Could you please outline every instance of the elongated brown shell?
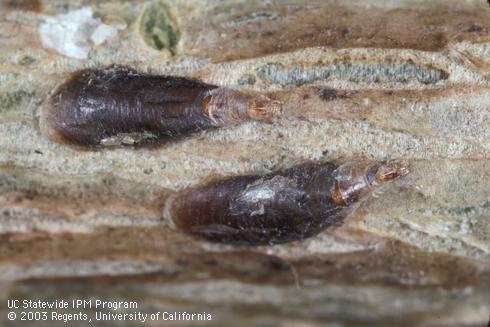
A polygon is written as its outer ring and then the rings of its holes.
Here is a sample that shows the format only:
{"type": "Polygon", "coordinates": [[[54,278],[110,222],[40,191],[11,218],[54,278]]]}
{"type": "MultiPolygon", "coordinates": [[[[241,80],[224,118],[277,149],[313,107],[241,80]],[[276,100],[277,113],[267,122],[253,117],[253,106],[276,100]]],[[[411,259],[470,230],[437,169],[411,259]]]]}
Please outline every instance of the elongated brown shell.
{"type": "Polygon", "coordinates": [[[306,238],[316,234],[328,227],[338,224],[345,218],[355,202],[386,181],[391,180],[406,173],[406,166],[378,163],[363,163],[359,165],[346,164],[339,167],[331,163],[307,163],[282,171],[262,176],[240,176],[219,180],[186,190],[169,199],[163,214],[174,223],[176,227],[192,234],[214,241],[236,244],[248,244],[253,245],[282,243],[306,238]],[[386,179],[377,178],[380,171],[386,179]]]}
{"type": "Polygon", "coordinates": [[[342,220],[342,206],[335,205],[331,200],[330,190],[333,185],[332,173],[338,167],[328,163],[323,165],[313,164],[304,165],[281,172],[264,176],[240,176],[218,181],[185,191],[173,199],[170,204],[170,216],[177,227],[193,234],[203,236],[210,240],[230,243],[267,244],[281,243],[308,237],[317,233],[326,227],[342,220]]]}
{"type": "Polygon", "coordinates": [[[179,77],[143,74],[131,69],[117,66],[103,69],[90,69],[77,72],[70,79],[60,86],[43,106],[41,112],[41,129],[55,141],[78,146],[94,147],[143,144],[158,144],[210,128],[230,125],[252,119],[269,119],[279,108],[277,103],[260,94],[246,93],[203,83],[197,80],[179,77]]]}

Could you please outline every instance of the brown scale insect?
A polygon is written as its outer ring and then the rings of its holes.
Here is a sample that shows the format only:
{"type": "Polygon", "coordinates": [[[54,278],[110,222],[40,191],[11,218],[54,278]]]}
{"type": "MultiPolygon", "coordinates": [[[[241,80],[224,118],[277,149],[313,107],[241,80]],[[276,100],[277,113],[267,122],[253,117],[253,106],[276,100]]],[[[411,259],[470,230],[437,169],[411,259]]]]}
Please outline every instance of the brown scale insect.
{"type": "Polygon", "coordinates": [[[103,69],[88,69],[77,72],[67,81],[58,88],[42,108],[40,121],[41,129],[55,141],[77,146],[94,147],[126,145],[158,144],[210,128],[233,125],[248,120],[269,120],[281,111],[280,103],[260,94],[229,89],[203,83],[197,80],[179,77],[143,74],[129,68],[115,66],[103,69]]]}
{"type": "Polygon", "coordinates": [[[281,243],[303,239],[314,235],[331,226],[341,223],[355,205],[370,193],[379,192],[386,183],[408,173],[408,167],[402,163],[392,162],[361,162],[348,162],[339,166],[332,163],[308,163],[296,166],[289,169],[262,176],[254,175],[232,177],[185,190],[169,198],[164,208],[164,217],[178,228],[184,231],[213,241],[238,244],[260,245],[281,243]]]}

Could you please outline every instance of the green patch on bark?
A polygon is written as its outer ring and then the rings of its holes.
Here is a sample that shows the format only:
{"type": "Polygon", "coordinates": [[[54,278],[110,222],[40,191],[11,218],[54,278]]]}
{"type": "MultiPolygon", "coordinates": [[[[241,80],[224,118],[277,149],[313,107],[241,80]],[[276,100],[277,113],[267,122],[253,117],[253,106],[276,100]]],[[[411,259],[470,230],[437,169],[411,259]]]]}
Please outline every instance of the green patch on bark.
{"type": "Polygon", "coordinates": [[[168,6],[162,2],[154,2],[146,6],[142,14],[140,24],[140,32],[146,44],[153,48],[161,51],[163,50],[167,50],[174,56],[176,52],[176,48],[180,38],[178,28],[176,22],[171,14],[168,6]]]}

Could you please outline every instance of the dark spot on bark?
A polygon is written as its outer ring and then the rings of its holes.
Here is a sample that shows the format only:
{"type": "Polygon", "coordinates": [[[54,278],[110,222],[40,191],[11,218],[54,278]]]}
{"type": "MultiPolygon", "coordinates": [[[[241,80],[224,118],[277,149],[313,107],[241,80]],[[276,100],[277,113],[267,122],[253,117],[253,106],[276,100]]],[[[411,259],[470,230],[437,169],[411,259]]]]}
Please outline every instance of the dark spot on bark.
{"type": "Polygon", "coordinates": [[[277,270],[288,270],[290,269],[288,265],[281,259],[276,257],[270,257],[270,259],[269,264],[272,269],[277,270]]]}
{"type": "Polygon", "coordinates": [[[6,2],[6,6],[8,9],[15,10],[29,11],[40,12],[42,8],[41,4],[39,0],[10,0],[6,2]]]}
{"type": "Polygon", "coordinates": [[[274,33],[273,31],[265,31],[267,32],[263,32],[262,31],[261,36],[266,37],[271,37],[275,34],[274,33]]]}
{"type": "Polygon", "coordinates": [[[212,258],[208,259],[206,259],[205,258],[204,263],[211,266],[216,266],[218,265],[218,261],[216,259],[212,258]]]}
{"type": "Polygon", "coordinates": [[[337,99],[338,95],[337,91],[333,89],[321,89],[319,93],[320,98],[325,101],[331,101],[337,99]]]}
{"type": "Polygon", "coordinates": [[[36,61],[36,59],[30,56],[24,56],[19,62],[20,65],[24,66],[28,66],[32,64],[36,61]]]}
{"type": "Polygon", "coordinates": [[[348,97],[346,92],[328,88],[320,88],[318,92],[320,98],[324,101],[332,101],[338,99],[343,99],[348,97]]]}
{"type": "Polygon", "coordinates": [[[471,24],[469,27],[464,30],[464,32],[469,33],[478,33],[483,31],[486,30],[485,28],[479,25],[475,24],[471,24]]]}
{"type": "Polygon", "coordinates": [[[342,28],[339,32],[338,30],[339,38],[340,39],[344,39],[348,37],[350,33],[350,30],[346,27],[342,28]]]}
{"type": "Polygon", "coordinates": [[[28,106],[30,101],[36,96],[35,92],[28,90],[24,90],[20,90],[12,91],[13,92],[0,93],[0,113],[3,112],[20,110],[24,109],[28,106]]]}
{"type": "Polygon", "coordinates": [[[188,266],[188,262],[187,260],[182,258],[178,258],[176,261],[176,264],[181,267],[186,267],[188,266]]]}
{"type": "Polygon", "coordinates": [[[237,82],[240,85],[251,85],[255,84],[256,80],[256,77],[253,75],[247,74],[240,77],[237,82]]]}

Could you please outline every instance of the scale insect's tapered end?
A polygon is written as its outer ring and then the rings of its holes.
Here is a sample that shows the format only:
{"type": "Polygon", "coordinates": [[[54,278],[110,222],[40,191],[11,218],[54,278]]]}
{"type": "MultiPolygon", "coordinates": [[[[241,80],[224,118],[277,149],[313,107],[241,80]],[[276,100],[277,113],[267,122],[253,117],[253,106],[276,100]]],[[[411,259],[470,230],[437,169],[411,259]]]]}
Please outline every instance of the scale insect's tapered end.
{"type": "Polygon", "coordinates": [[[335,173],[335,183],[332,192],[332,198],[335,203],[339,205],[346,206],[358,201],[368,193],[378,190],[387,182],[392,181],[409,173],[409,169],[408,164],[396,161],[390,162],[376,162],[352,161],[339,166],[335,173]]]}
{"type": "Polygon", "coordinates": [[[282,113],[282,102],[270,99],[268,96],[251,92],[244,92],[226,88],[219,88],[210,91],[203,101],[203,113],[217,126],[228,126],[251,120],[270,121],[275,117],[282,113]]]}
{"type": "Polygon", "coordinates": [[[281,101],[273,100],[265,96],[257,96],[256,98],[252,98],[249,102],[248,112],[250,119],[256,120],[271,121],[275,117],[279,116],[282,112],[283,108],[281,101]]]}

